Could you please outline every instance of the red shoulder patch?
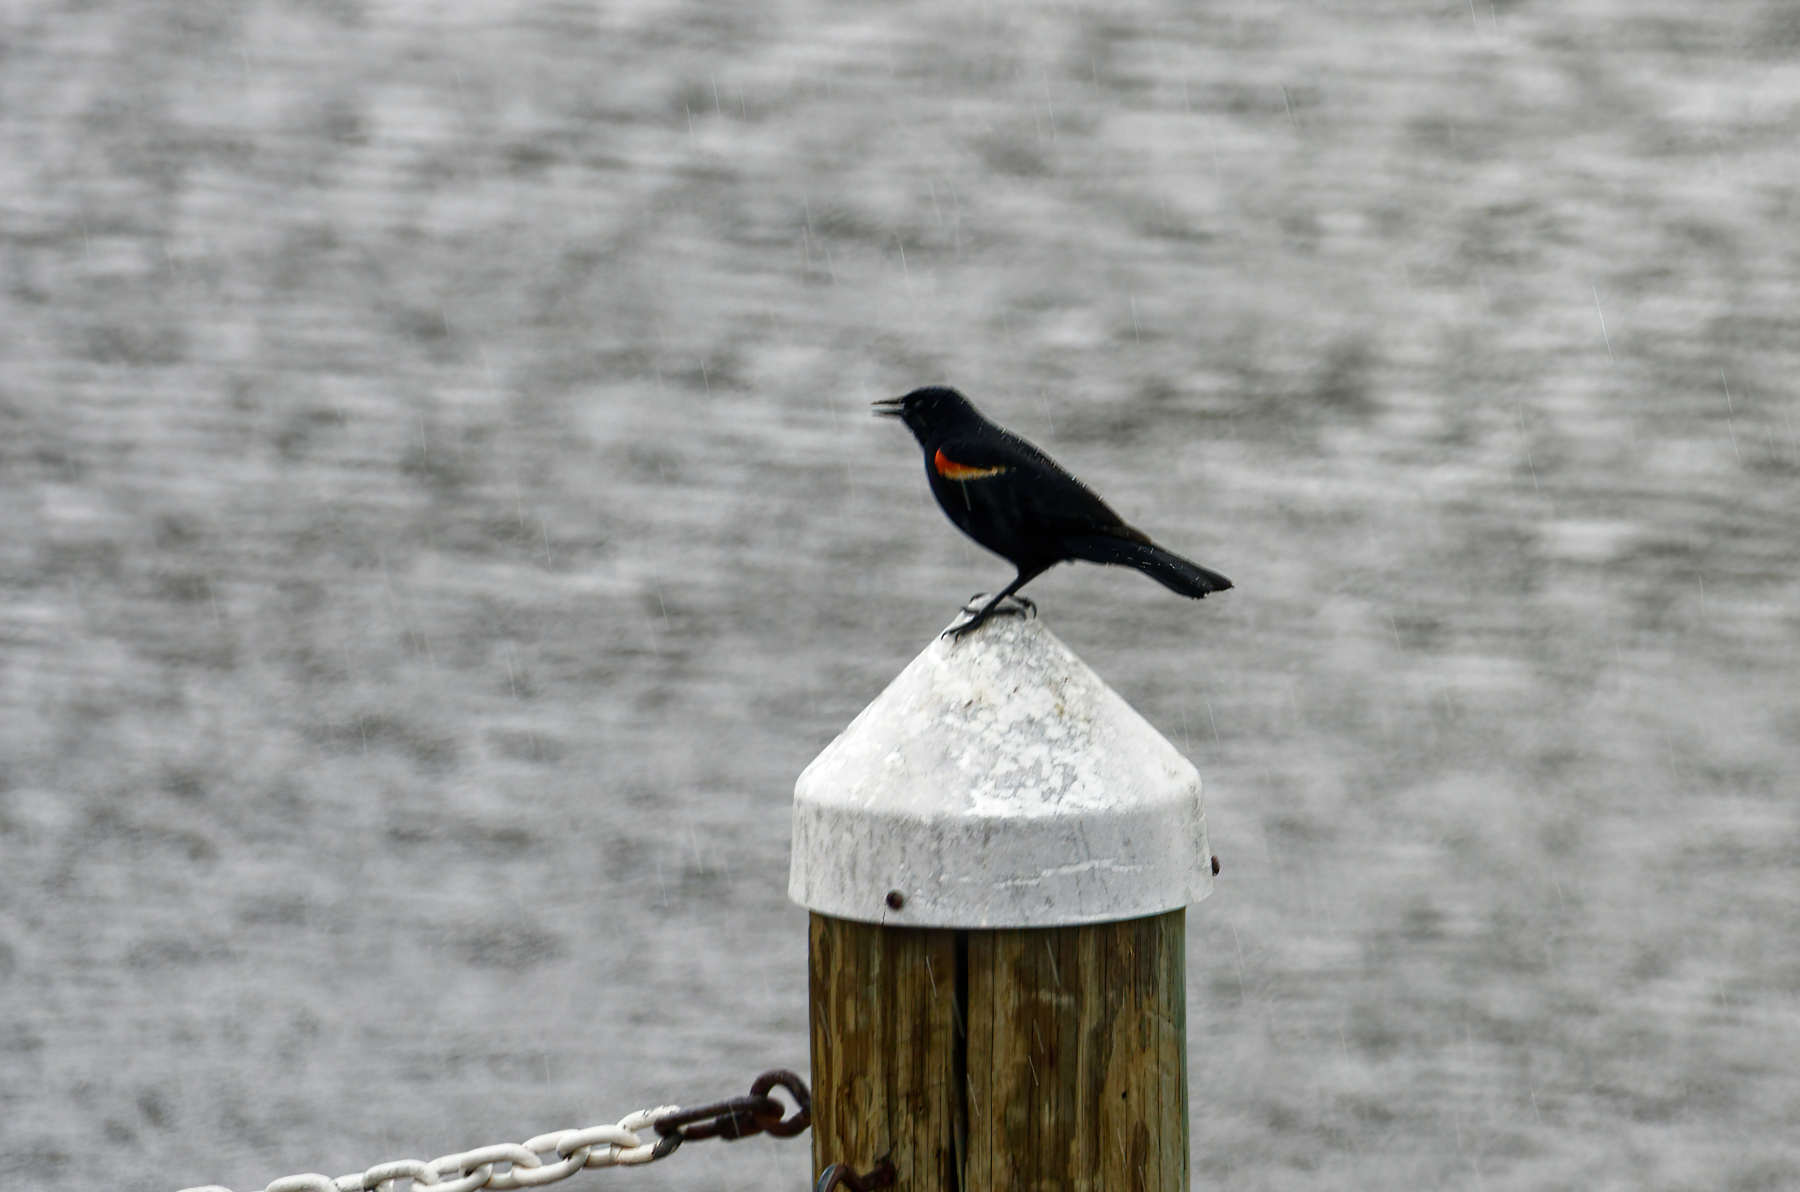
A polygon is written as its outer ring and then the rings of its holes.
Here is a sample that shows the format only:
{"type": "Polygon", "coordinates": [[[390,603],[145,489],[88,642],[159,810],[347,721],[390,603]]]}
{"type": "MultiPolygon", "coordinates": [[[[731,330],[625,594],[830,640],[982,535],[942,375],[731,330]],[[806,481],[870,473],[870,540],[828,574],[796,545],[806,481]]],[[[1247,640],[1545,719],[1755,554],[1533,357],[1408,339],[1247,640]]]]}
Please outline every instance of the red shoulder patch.
{"type": "Polygon", "coordinates": [[[946,479],[958,481],[968,481],[996,476],[1009,470],[1006,466],[978,467],[961,464],[952,460],[940,449],[935,453],[933,464],[937,472],[946,479]]]}

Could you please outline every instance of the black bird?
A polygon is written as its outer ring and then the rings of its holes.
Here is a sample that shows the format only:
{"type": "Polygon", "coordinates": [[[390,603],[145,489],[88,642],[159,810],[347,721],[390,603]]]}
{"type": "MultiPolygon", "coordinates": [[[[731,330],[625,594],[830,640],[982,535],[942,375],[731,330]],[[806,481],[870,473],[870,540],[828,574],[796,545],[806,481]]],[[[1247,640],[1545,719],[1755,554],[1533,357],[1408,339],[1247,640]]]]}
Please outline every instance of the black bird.
{"type": "Polygon", "coordinates": [[[876,414],[901,418],[922,446],[931,490],[949,519],[979,544],[1013,562],[1018,577],[969,619],[946,632],[959,638],[985,622],[1006,598],[1055,564],[1076,559],[1135,567],[1177,593],[1194,598],[1233,587],[1227,578],[1157,546],[1146,534],[1124,522],[1102,499],[1038,448],[987,419],[958,390],[926,386],[899,397],[876,402],[876,414]]]}

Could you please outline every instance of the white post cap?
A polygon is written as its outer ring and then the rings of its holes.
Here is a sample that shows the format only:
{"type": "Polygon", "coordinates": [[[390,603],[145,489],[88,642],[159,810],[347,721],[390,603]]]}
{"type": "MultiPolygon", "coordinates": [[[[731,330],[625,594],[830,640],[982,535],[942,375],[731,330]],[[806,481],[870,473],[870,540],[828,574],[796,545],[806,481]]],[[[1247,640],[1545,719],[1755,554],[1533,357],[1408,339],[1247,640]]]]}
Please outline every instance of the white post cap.
{"type": "Polygon", "coordinates": [[[796,903],[832,917],[893,925],[956,928],[1047,927],[1143,917],[1190,905],[1211,893],[1212,877],[1199,774],[1190,762],[1037,620],[999,615],[962,640],[933,641],[808,767],[796,782],[789,895],[796,903]]]}

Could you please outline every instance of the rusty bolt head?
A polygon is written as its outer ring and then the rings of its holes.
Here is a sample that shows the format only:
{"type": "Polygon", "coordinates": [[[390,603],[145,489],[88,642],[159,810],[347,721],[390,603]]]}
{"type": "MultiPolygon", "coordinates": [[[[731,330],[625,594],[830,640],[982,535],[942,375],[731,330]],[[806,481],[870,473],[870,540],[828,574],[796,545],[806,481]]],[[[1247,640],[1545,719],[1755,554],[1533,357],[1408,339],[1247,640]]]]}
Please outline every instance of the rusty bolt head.
{"type": "Polygon", "coordinates": [[[905,896],[900,890],[891,890],[886,896],[886,905],[891,909],[897,911],[901,910],[905,904],[905,896]]]}

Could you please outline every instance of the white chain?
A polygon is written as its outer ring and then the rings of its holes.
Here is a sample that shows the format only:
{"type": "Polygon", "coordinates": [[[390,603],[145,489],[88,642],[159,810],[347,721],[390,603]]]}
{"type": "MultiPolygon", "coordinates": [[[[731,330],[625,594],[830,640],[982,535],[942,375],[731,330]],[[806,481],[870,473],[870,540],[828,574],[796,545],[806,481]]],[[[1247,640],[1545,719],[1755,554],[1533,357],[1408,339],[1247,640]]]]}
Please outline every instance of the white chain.
{"type": "MultiPolygon", "coordinates": [[[[670,1152],[674,1147],[642,1142],[637,1134],[659,1119],[679,1111],[678,1106],[664,1106],[634,1112],[615,1124],[543,1133],[520,1144],[502,1143],[444,1156],[431,1161],[395,1160],[335,1179],[316,1173],[292,1175],[270,1182],[263,1192],[392,1192],[396,1180],[410,1178],[415,1188],[431,1187],[438,1192],[468,1192],[483,1188],[501,1190],[537,1187],[561,1181],[584,1168],[646,1164],[670,1152]],[[498,1164],[509,1165],[505,1171],[495,1171],[498,1164]]],[[[217,1184],[183,1189],[187,1192],[231,1192],[217,1184]]]]}

